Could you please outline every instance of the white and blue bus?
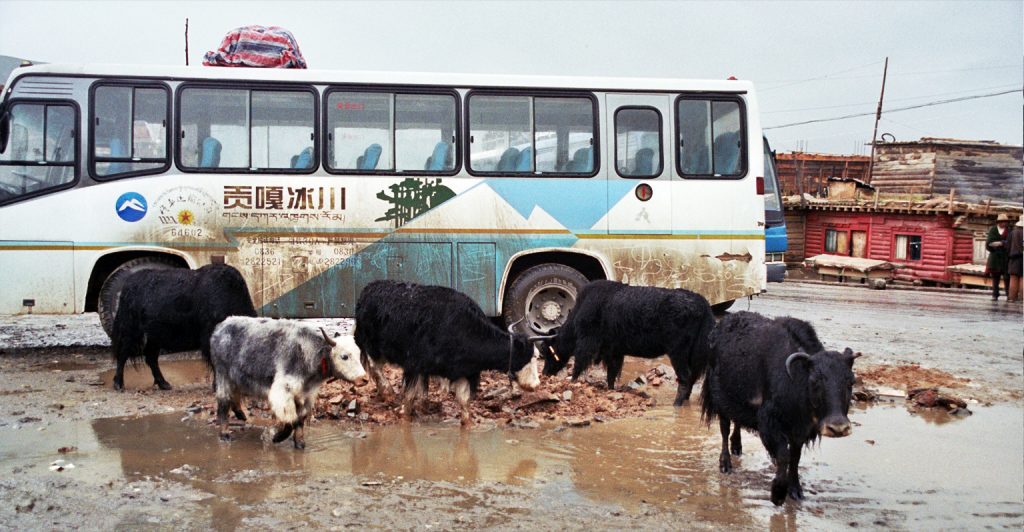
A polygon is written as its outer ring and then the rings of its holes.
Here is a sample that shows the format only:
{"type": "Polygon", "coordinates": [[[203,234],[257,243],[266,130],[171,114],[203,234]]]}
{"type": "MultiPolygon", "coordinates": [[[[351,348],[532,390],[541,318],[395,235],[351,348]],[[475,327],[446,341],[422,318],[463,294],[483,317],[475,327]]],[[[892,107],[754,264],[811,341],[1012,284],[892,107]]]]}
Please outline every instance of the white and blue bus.
{"type": "Polygon", "coordinates": [[[754,86],[746,81],[512,76],[144,66],[40,65],[14,70],[0,101],[0,314],[97,312],[109,327],[124,277],[144,268],[195,268],[214,261],[234,265],[244,274],[260,314],[276,317],[349,317],[361,288],[374,279],[393,279],[454,287],[472,297],[490,315],[514,322],[525,316],[532,330],[544,333],[563,321],[581,285],[596,279],[695,290],[720,307],[766,289],[764,151],[754,86]]]}

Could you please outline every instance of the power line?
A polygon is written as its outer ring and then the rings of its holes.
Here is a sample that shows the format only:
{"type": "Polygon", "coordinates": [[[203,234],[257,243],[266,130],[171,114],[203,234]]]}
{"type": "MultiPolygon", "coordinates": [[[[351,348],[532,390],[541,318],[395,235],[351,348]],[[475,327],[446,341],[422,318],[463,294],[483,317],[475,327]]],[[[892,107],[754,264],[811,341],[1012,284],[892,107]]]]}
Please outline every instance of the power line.
{"type": "MultiPolygon", "coordinates": [[[[991,97],[1020,92],[1024,92],[1021,88],[1000,92],[978,95],[968,96],[937,101],[886,110],[885,113],[890,113],[938,105],[983,98],[991,97]]],[[[867,112],[828,118],[810,120],[761,128],[764,130],[777,129],[815,123],[834,121],[865,116],[870,116],[875,114],[875,112],[867,112]]]]}
{"type": "MultiPolygon", "coordinates": [[[[785,84],[767,88],[760,91],[763,92],[774,90],[781,88],[812,81],[835,80],[845,80],[877,78],[879,74],[868,74],[852,76],[845,76],[835,77],[835,75],[856,70],[881,63],[882,62],[875,62],[870,64],[824,75],[810,78],[795,80],[787,80],[765,81],[760,83],[772,84],[773,83],[787,83],[785,84]]],[[[1021,69],[1020,63],[1013,65],[1000,65],[954,69],[901,72],[895,72],[890,75],[896,77],[951,73],[990,70],[1021,69]]]]}
{"type": "Polygon", "coordinates": [[[880,64],[883,61],[877,61],[835,72],[834,72],[820,76],[797,80],[791,80],[769,81],[764,83],[783,83],[785,84],[764,89],[760,92],[765,92],[791,86],[807,82],[821,80],[829,78],[835,75],[853,71],[880,64]]]}
{"type": "MultiPolygon", "coordinates": [[[[1001,90],[1019,86],[1019,83],[1003,84],[1003,85],[969,89],[922,95],[910,97],[888,99],[892,102],[899,101],[916,100],[927,98],[980,91],[991,90],[1001,90]]],[[[770,111],[762,111],[761,115],[817,110],[833,109],[877,104],[872,100],[871,102],[864,102],[826,106],[801,108],[770,111]]]]}

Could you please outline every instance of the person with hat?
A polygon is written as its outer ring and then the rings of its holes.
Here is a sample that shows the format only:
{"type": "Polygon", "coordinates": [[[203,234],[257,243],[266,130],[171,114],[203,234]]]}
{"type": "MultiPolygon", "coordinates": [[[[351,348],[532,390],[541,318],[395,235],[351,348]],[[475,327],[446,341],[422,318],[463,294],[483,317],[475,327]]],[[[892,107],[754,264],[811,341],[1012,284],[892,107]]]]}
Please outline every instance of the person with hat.
{"type": "Polygon", "coordinates": [[[1010,292],[1008,267],[1008,254],[1006,244],[1008,233],[1009,217],[1006,213],[998,214],[995,225],[989,229],[986,239],[986,248],[989,252],[986,268],[986,274],[992,277],[992,301],[998,300],[1000,279],[1003,281],[1007,294],[1010,292]]]}
{"type": "Polygon", "coordinates": [[[1024,273],[1024,252],[1021,251],[1024,246],[1024,215],[1022,215],[1015,225],[1010,231],[1004,245],[1006,248],[1008,256],[1008,271],[1010,278],[1009,291],[1007,297],[1008,301],[1022,302],[1022,273],[1024,273]]]}

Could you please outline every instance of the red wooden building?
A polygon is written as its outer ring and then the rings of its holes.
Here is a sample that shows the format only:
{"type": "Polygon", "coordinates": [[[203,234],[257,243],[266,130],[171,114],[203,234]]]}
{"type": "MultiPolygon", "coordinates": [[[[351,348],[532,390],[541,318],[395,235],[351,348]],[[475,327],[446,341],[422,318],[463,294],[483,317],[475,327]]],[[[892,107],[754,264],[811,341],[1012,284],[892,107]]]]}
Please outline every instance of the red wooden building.
{"type": "Polygon", "coordinates": [[[805,256],[824,254],[839,255],[883,260],[904,266],[895,271],[895,280],[916,281],[941,284],[952,284],[954,280],[947,267],[974,261],[975,231],[965,228],[956,227],[958,216],[942,213],[916,213],[868,207],[856,210],[824,209],[808,206],[805,212],[805,256]]]}

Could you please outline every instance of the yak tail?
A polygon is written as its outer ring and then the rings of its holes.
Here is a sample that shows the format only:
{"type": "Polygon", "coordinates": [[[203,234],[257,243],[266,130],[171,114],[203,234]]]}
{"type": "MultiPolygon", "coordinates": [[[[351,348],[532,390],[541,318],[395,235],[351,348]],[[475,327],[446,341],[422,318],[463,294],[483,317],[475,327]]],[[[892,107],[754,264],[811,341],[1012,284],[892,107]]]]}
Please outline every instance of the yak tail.
{"type": "Polygon", "coordinates": [[[693,344],[690,351],[690,369],[693,383],[704,377],[710,364],[713,364],[711,345],[711,337],[714,327],[714,320],[713,315],[709,311],[704,317],[693,340],[693,344]]]}
{"type": "Polygon", "coordinates": [[[691,368],[695,381],[698,376],[703,378],[700,397],[701,411],[701,421],[709,426],[713,418],[717,416],[718,411],[713,399],[711,380],[711,374],[716,371],[717,361],[716,351],[714,347],[715,335],[715,325],[713,317],[709,315],[701,325],[700,334],[697,340],[698,344],[694,350],[694,355],[691,359],[691,368]],[[700,362],[699,368],[695,365],[700,362]]]}

